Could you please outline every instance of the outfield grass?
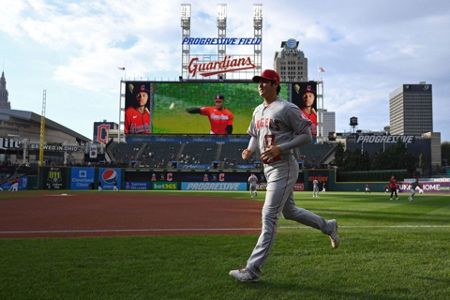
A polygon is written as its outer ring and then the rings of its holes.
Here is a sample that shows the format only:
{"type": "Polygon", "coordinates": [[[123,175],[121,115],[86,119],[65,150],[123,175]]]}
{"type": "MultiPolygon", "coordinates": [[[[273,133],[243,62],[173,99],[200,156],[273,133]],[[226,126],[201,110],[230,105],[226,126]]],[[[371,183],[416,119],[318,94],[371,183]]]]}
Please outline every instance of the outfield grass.
{"type": "MultiPolygon", "coordinates": [[[[419,195],[415,202],[409,204],[404,194],[399,201],[389,201],[388,195],[379,193],[326,193],[314,200],[309,193],[296,193],[297,204],[329,218],[338,218],[342,240],[340,249],[331,250],[328,238],[317,231],[286,220],[281,220],[278,237],[271,254],[263,270],[261,282],[249,284],[237,283],[228,277],[228,270],[244,265],[257,239],[256,235],[233,235],[144,237],[20,239],[0,239],[0,299],[450,299],[450,195],[419,195]]],[[[247,193],[225,193],[229,197],[247,198],[247,193]]]]}

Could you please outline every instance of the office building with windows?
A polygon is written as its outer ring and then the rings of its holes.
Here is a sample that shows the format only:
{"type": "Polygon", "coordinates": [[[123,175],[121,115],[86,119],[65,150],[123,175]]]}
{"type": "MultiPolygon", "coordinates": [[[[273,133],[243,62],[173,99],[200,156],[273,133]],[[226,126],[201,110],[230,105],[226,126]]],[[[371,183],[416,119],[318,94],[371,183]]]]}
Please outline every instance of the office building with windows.
{"type": "Polygon", "coordinates": [[[432,85],[424,82],[417,84],[404,84],[389,94],[390,129],[390,133],[393,135],[412,135],[419,136],[428,132],[433,132],[432,101],[432,85]]]}
{"type": "Polygon", "coordinates": [[[282,50],[275,52],[274,63],[274,69],[280,74],[281,80],[286,82],[303,81],[308,81],[308,60],[300,49],[298,49],[299,43],[296,39],[289,39],[286,41],[282,41],[281,46],[282,50]]]}

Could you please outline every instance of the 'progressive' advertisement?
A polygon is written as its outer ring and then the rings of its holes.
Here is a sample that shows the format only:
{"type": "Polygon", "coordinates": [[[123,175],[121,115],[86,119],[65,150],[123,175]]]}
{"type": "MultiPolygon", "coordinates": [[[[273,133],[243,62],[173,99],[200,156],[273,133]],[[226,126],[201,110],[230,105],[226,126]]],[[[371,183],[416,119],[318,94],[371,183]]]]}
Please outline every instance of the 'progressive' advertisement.
{"type": "Polygon", "coordinates": [[[229,191],[243,191],[247,190],[247,183],[245,182],[182,182],[182,190],[206,190],[229,191]]]}

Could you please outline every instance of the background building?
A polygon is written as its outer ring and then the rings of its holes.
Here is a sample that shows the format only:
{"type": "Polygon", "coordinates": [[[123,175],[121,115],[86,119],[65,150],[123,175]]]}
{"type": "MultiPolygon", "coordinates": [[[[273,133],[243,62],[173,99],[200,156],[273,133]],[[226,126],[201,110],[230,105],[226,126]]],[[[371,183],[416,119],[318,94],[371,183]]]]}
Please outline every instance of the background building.
{"type": "MultiPolygon", "coordinates": [[[[8,99],[8,92],[6,88],[6,81],[3,71],[0,80],[0,164],[10,164],[14,165],[32,163],[37,162],[39,157],[40,131],[41,115],[29,111],[17,110],[11,109],[8,99]]],[[[46,118],[45,125],[44,160],[48,163],[58,163],[62,164],[75,163],[82,163],[84,158],[84,144],[90,141],[90,139],[58,123],[46,118]]]]}
{"type": "Polygon", "coordinates": [[[432,85],[424,82],[417,84],[404,84],[389,95],[390,99],[390,104],[389,108],[390,114],[390,133],[394,135],[413,135],[418,136],[428,132],[433,132],[432,101],[432,85]]]}
{"type": "Polygon", "coordinates": [[[302,51],[298,49],[299,42],[294,39],[288,39],[287,41],[283,41],[281,44],[282,51],[275,53],[274,62],[274,68],[280,75],[282,81],[290,82],[295,81],[308,81],[308,60],[302,51]]]}
{"type": "Polygon", "coordinates": [[[336,125],[336,119],[335,112],[330,112],[325,109],[319,109],[318,111],[319,117],[322,126],[318,129],[321,131],[319,135],[323,137],[326,141],[328,139],[330,131],[332,133],[336,132],[335,123],[336,125]]]}
{"type": "Polygon", "coordinates": [[[10,104],[8,100],[8,92],[6,88],[6,81],[3,70],[2,73],[0,80],[0,109],[10,109],[10,104]]]}

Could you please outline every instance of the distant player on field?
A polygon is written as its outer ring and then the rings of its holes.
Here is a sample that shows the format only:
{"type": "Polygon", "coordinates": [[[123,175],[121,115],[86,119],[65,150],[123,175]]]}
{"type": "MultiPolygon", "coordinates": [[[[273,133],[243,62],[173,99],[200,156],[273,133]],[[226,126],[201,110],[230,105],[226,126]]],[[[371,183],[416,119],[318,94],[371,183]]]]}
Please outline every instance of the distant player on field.
{"type": "Polygon", "coordinates": [[[18,191],[19,183],[19,179],[17,176],[16,178],[12,180],[10,189],[9,190],[13,192],[17,192],[18,191]]]}
{"type": "Polygon", "coordinates": [[[397,186],[397,181],[395,177],[396,176],[391,176],[390,180],[389,181],[389,189],[391,193],[390,196],[390,200],[393,200],[393,196],[395,195],[395,200],[399,200],[397,192],[398,184],[397,186]]]}
{"type": "Polygon", "coordinates": [[[232,134],[233,126],[233,113],[228,109],[223,106],[224,99],[224,95],[216,95],[215,100],[215,106],[192,107],[186,109],[187,112],[192,114],[196,113],[207,116],[210,122],[211,127],[210,132],[212,134],[232,134]]]}
{"type": "Polygon", "coordinates": [[[313,183],[313,197],[319,197],[319,180],[318,182],[317,178],[315,178],[312,183],[313,183]]]}
{"type": "Polygon", "coordinates": [[[410,194],[408,199],[410,202],[414,200],[414,197],[418,188],[421,189],[422,189],[421,184],[420,186],[419,180],[420,179],[416,178],[415,182],[412,183],[410,189],[410,194]]]}
{"type": "Polygon", "coordinates": [[[254,173],[252,173],[248,178],[249,187],[251,198],[253,198],[257,196],[257,183],[258,179],[254,173]]]}

